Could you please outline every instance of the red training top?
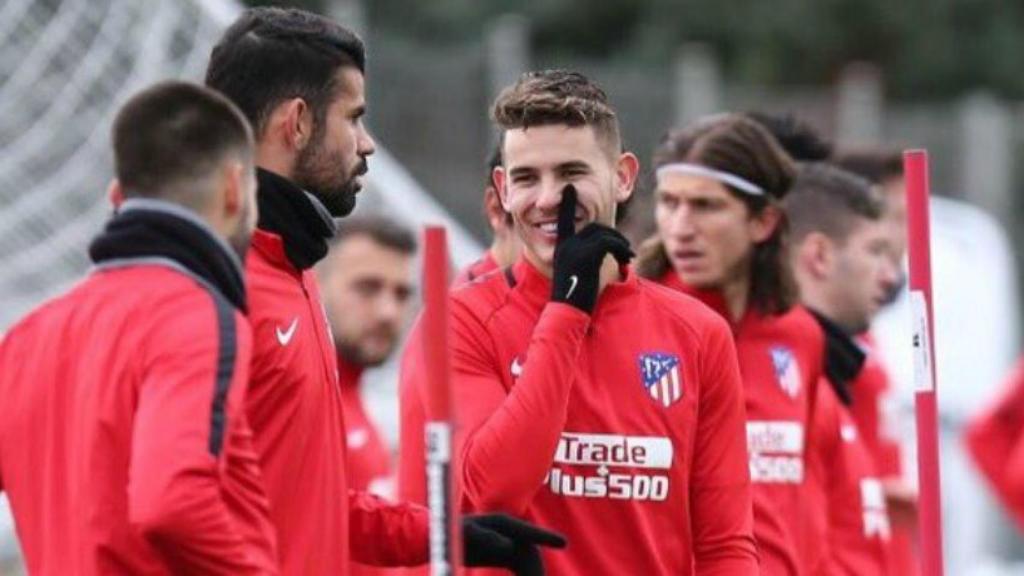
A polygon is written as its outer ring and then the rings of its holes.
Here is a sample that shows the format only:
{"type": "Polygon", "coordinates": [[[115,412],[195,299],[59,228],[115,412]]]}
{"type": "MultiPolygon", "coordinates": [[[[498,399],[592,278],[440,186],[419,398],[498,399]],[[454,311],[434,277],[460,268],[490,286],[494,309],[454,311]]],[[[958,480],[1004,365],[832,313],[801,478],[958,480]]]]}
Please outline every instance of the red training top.
{"type": "MultiPolygon", "coordinates": [[[[341,385],[341,398],[346,427],[347,450],[346,467],[347,482],[350,490],[366,491],[388,499],[393,499],[395,495],[395,482],[392,455],[377,427],[371,419],[360,396],[361,380],[363,368],[349,362],[339,354],[337,358],[341,385]]],[[[382,576],[395,573],[395,569],[390,569],[353,562],[350,567],[350,576],[382,576]]]]}
{"type": "Polygon", "coordinates": [[[491,251],[487,250],[479,259],[475,261],[459,272],[453,282],[453,286],[458,286],[472,281],[494,271],[500,269],[496,260],[495,260],[491,251]]]}
{"type": "MultiPolygon", "coordinates": [[[[873,456],[878,475],[884,480],[897,481],[904,476],[903,456],[899,441],[895,438],[892,424],[886,421],[886,412],[883,408],[886,397],[892,393],[891,379],[872,335],[868,332],[856,338],[868,355],[860,374],[852,383],[853,404],[850,411],[867,448],[873,456]]],[[[915,548],[916,528],[905,523],[891,522],[892,536],[888,542],[889,573],[904,576],[915,576],[919,571],[919,562],[915,548]]]]}
{"type": "MultiPolygon", "coordinates": [[[[818,544],[801,540],[801,498],[805,495],[804,474],[805,433],[811,404],[811,391],[823,372],[825,341],[821,328],[812,315],[800,305],[781,315],[764,315],[750,309],[732,327],[743,382],[747,419],[747,438],[754,513],[754,531],[760,550],[763,573],[773,575],[802,574],[802,548],[818,544]]],[[[718,292],[698,290],[684,284],[672,269],[659,280],[662,284],[697,297],[724,318],[730,318],[724,300],[718,292]]]]}
{"type": "Polygon", "coordinates": [[[285,575],[348,574],[350,559],[374,565],[418,564],[428,560],[428,522],[426,509],[416,505],[392,504],[365,492],[348,490],[345,472],[346,436],[335,351],[313,269],[297,270],[285,254],[281,237],[257,228],[246,260],[247,285],[254,342],[252,380],[247,405],[271,504],[271,517],[278,532],[279,547],[285,575]]]}
{"type": "MultiPolygon", "coordinates": [[[[752,533],[742,398],[734,350],[726,324],[696,301],[638,278],[624,267],[625,280],[607,285],[590,316],[566,304],[549,302],[551,282],[522,258],[507,274],[492,274],[454,291],[451,298],[453,390],[460,429],[456,452],[465,511],[505,511],[566,534],[570,545],[565,551],[543,552],[551,574],[738,575],[758,574],[757,555],[752,533]]],[[[427,395],[418,329],[407,347],[402,378],[404,395],[427,395]]],[[[402,443],[402,458],[416,462],[402,472],[421,470],[422,449],[402,443]]],[[[423,484],[421,478],[402,478],[402,484],[423,484]]]]}
{"type": "Polygon", "coordinates": [[[975,462],[1018,527],[1024,532],[1024,360],[1020,360],[1009,377],[1000,396],[987,408],[972,419],[967,428],[965,438],[968,450],[975,462]]]}
{"type": "Polygon", "coordinates": [[[170,260],[126,258],[103,266],[67,293],[41,306],[11,329],[0,345],[0,487],[8,494],[28,571],[33,574],[277,574],[273,532],[244,410],[252,337],[246,319],[215,291],[170,260]]]}
{"type": "Polygon", "coordinates": [[[886,425],[882,406],[885,396],[891,393],[891,385],[888,373],[877,351],[873,337],[869,333],[856,338],[867,354],[865,363],[859,375],[852,383],[852,394],[855,399],[850,411],[861,433],[864,444],[874,457],[878,472],[883,477],[898,477],[902,475],[901,455],[898,441],[892,437],[886,425]]]}
{"type": "Polygon", "coordinates": [[[887,554],[891,531],[882,483],[878,476],[873,458],[848,408],[841,402],[831,384],[822,378],[816,398],[812,437],[815,441],[809,446],[806,506],[807,540],[818,544],[807,548],[808,573],[817,576],[885,576],[888,572],[887,554]]]}

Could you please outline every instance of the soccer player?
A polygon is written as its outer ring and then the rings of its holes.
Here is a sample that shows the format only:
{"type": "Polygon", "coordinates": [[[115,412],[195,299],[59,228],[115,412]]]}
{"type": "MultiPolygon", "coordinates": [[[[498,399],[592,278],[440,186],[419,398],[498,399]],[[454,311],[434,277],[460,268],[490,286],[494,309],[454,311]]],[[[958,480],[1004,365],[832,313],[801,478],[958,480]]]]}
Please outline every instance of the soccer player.
{"type": "MultiPolygon", "coordinates": [[[[907,205],[902,156],[899,150],[883,147],[867,147],[837,151],[829,161],[841,168],[864,178],[876,185],[882,190],[886,205],[885,220],[890,230],[893,256],[897,262],[902,262],[907,247],[907,205]]],[[[900,283],[894,287],[889,296],[889,300],[896,299],[906,280],[901,276],[900,283]]]]}
{"type": "MultiPolygon", "coordinates": [[[[623,574],[757,574],[757,557],[752,530],[741,388],[728,326],[697,301],[638,278],[627,262],[633,256],[625,239],[612,228],[618,203],[631,196],[639,166],[635,155],[623,151],[617,118],[602,89],[581,74],[564,71],[530,72],[498,96],[492,114],[502,133],[502,165],[494,171],[495,185],[525,249],[514,267],[456,289],[451,295],[453,384],[460,429],[456,452],[466,511],[503,510],[564,531],[572,543],[565,553],[546,557],[553,572],[562,575],[623,574]]],[[[426,395],[419,341],[411,339],[402,375],[403,389],[426,395]]]]}
{"type": "Polygon", "coordinates": [[[754,530],[761,554],[762,572],[774,575],[801,574],[801,498],[804,493],[804,460],[806,429],[813,391],[823,367],[824,336],[810,312],[795,304],[796,290],[784,249],[786,222],[780,203],[792,184],[796,166],[771,135],[758,123],[739,113],[709,116],[684,129],[671,131],[655,152],[655,217],[658,233],[642,247],[638,268],[642,274],[678,291],[696,296],[730,323],[739,358],[747,415],[747,436],[754,511],[754,530]]]}
{"type": "Polygon", "coordinates": [[[899,271],[891,255],[892,244],[885,217],[885,202],[881,192],[864,179],[827,164],[810,164],[802,166],[795,184],[783,203],[791,225],[793,267],[804,305],[814,313],[826,335],[826,383],[818,389],[808,459],[808,539],[818,544],[807,549],[808,574],[839,575],[889,575],[887,552],[891,529],[879,468],[850,410],[857,403],[855,381],[872,375],[863,371],[866,354],[855,337],[864,332],[899,280],[899,271]],[[823,519],[818,511],[827,510],[823,519]]]}
{"type": "MultiPolygon", "coordinates": [[[[910,576],[917,574],[919,565],[915,548],[917,524],[917,489],[904,475],[906,466],[898,439],[893,436],[893,424],[886,421],[883,408],[892,386],[888,370],[869,331],[858,336],[858,340],[868,354],[863,376],[854,381],[854,395],[857,399],[852,408],[853,416],[868,447],[874,455],[882,476],[893,533],[890,545],[890,573],[910,576]]],[[[903,265],[907,242],[906,217],[906,196],[901,153],[895,149],[883,147],[869,147],[837,152],[830,161],[841,168],[867,179],[882,190],[886,205],[885,223],[890,233],[891,256],[901,272],[900,281],[893,286],[887,300],[891,302],[897,298],[906,282],[903,265]]]]}
{"type": "Polygon", "coordinates": [[[1019,361],[1010,374],[1000,395],[987,407],[971,419],[965,430],[965,442],[970,455],[1021,532],[1024,533],[1024,417],[1024,361],[1019,361]]]}
{"type": "MultiPolygon", "coordinates": [[[[312,266],[326,255],[335,227],[333,218],[347,215],[352,209],[375,144],[365,128],[364,49],[359,37],[326,18],[296,9],[256,8],[246,11],[227,30],[212,51],[205,82],[229,96],[252,122],[256,134],[259,219],[246,265],[254,346],[250,393],[247,408],[265,480],[285,575],[347,574],[350,559],[373,565],[416,565],[428,560],[427,511],[419,505],[389,503],[368,493],[348,490],[345,473],[345,430],[336,356],[312,266]]],[[[514,567],[525,573],[540,571],[535,544],[560,544],[559,537],[503,516],[465,519],[463,527],[467,563],[514,567]]]]}
{"type": "Polygon", "coordinates": [[[512,218],[502,207],[499,195],[494,186],[492,175],[495,168],[501,165],[501,148],[499,144],[492,152],[487,162],[487,175],[484,190],[483,211],[493,235],[491,244],[483,256],[458,274],[453,284],[458,285],[472,280],[490,272],[512,265],[518,258],[522,247],[514,232],[512,218]]]}
{"type": "MultiPolygon", "coordinates": [[[[493,234],[492,242],[485,254],[460,272],[452,283],[454,287],[479,279],[485,275],[510,266],[519,258],[522,247],[514,229],[511,215],[504,209],[492,178],[494,169],[501,165],[501,148],[499,143],[489,157],[487,177],[484,193],[483,211],[493,234]]],[[[398,487],[399,495],[402,499],[426,504],[425,449],[424,429],[427,418],[425,400],[418,391],[411,390],[403,384],[400,389],[400,442],[404,456],[399,461],[398,487]]],[[[402,371],[415,370],[404,365],[413,355],[404,354],[402,371]]],[[[426,574],[426,570],[407,570],[408,574],[426,574]]],[[[410,340],[416,333],[419,327],[414,327],[410,340]]]]}
{"type": "MultiPolygon", "coordinates": [[[[360,395],[362,375],[365,369],[382,365],[394,351],[408,315],[413,285],[412,259],[416,249],[416,241],[411,231],[395,221],[380,215],[363,216],[355,215],[341,221],[327,257],[317,266],[318,278],[323,289],[324,304],[333,337],[340,377],[342,406],[346,427],[346,471],[349,489],[368,491],[390,499],[395,498],[395,475],[392,454],[365,408],[360,395]]],[[[353,563],[350,572],[353,576],[365,576],[390,573],[384,569],[353,563]]]]}
{"type": "Polygon", "coordinates": [[[224,97],[197,85],[172,82],[156,85],[132,97],[117,114],[112,131],[116,179],[109,191],[117,212],[88,247],[94,270],[66,293],[46,302],[16,324],[0,344],[0,486],[7,493],[30,574],[276,574],[278,570],[273,533],[245,412],[251,343],[240,257],[256,218],[253,137],[245,117],[224,97]]]}

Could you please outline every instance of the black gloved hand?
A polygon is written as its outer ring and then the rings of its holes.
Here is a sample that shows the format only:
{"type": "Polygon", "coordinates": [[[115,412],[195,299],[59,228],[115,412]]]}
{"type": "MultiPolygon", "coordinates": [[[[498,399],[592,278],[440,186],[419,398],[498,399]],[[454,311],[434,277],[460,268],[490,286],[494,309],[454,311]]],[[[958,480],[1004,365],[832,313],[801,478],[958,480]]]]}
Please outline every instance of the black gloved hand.
{"type": "Polygon", "coordinates": [[[557,242],[554,255],[552,301],[568,303],[588,314],[592,312],[597,300],[600,278],[600,271],[605,255],[610,254],[622,265],[627,264],[634,255],[627,239],[616,230],[607,226],[591,222],[576,234],[574,224],[577,201],[577,193],[575,187],[569,183],[563,190],[557,221],[557,242]]]}
{"type": "Polygon", "coordinates": [[[462,518],[462,531],[464,555],[464,562],[467,567],[496,567],[510,569],[516,576],[543,576],[544,570],[538,546],[545,546],[558,549],[566,547],[566,540],[562,535],[542,529],[534,525],[504,514],[487,514],[485,515],[470,515],[462,518]]]}

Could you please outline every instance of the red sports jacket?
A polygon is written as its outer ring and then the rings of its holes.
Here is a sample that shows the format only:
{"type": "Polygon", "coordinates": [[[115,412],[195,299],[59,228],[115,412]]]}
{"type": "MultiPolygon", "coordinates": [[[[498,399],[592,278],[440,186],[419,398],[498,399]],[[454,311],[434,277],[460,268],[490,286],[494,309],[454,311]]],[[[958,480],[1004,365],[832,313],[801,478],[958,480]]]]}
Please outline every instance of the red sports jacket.
{"type": "Polygon", "coordinates": [[[0,345],[0,486],[9,495],[28,570],[32,574],[78,575],[111,574],[277,574],[273,535],[244,408],[252,338],[245,318],[221,297],[171,262],[138,259],[102,266],[66,294],[44,304],[11,329],[0,345]]]}
{"type": "MultiPolygon", "coordinates": [[[[366,410],[360,394],[363,369],[350,363],[339,354],[337,358],[341,387],[341,399],[346,428],[347,449],[346,466],[347,481],[350,490],[365,491],[390,499],[395,498],[395,476],[392,453],[366,410]]],[[[382,576],[395,573],[396,569],[373,566],[355,562],[350,565],[350,576],[382,576]]]]}
{"type": "Polygon", "coordinates": [[[271,517],[277,529],[284,574],[347,574],[350,560],[376,565],[418,564],[427,561],[428,519],[422,506],[390,503],[363,491],[349,491],[346,479],[346,433],[334,346],[319,295],[319,290],[313,269],[297,270],[286,256],[281,236],[259,229],[254,234],[246,265],[254,348],[248,410],[271,503],[271,517]]]}
{"type": "MultiPolygon", "coordinates": [[[[891,389],[890,376],[878,351],[873,337],[869,333],[858,337],[859,344],[867,351],[867,359],[861,372],[852,384],[853,404],[850,411],[867,448],[873,456],[878,475],[884,479],[900,479],[904,473],[903,457],[899,443],[893,436],[884,418],[883,401],[891,389]]],[[[919,561],[915,550],[916,530],[911,526],[892,523],[892,536],[888,542],[887,556],[889,563],[888,573],[901,576],[915,576],[919,570],[919,561]]]]}
{"type": "MultiPolygon", "coordinates": [[[[604,290],[591,317],[566,304],[549,303],[550,282],[522,258],[507,274],[491,274],[452,292],[453,386],[460,432],[456,442],[464,510],[509,512],[566,534],[570,544],[565,551],[544,555],[550,573],[562,575],[625,574],[757,575],[757,557],[752,532],[742,399],[734,350],[726,324],[695,301],[636,277],[633,272],[604,290]]],[[[403,404],[423,406],[426,393],[420,335],[417,328],[406,349],[402,375],[403,404]]],[[[403,433],[401,479],[405,495],[422,490],[422,432],[403,433]]]]}
{"type": "Polygon", "coordinates": [[[808,453],[808,487],[805,499],[806,539],[817,544],[807,547],[807,573],[818,576],[884,576],[888,573],[888,553],[891,530],[882,483],[873,458],[848,408],[842,404],[829,382],[823,379],[817,393],[814,420],[813,442],[808,453]]]}
{"type": "MultiPolygon", "coordinates": [[[[802,541],[801,499],[804,495],[806,433],[812,398],[810,392],[822,374],[825,345],[824,335],[818,323],[806,309],[796,306],[784,314],[772,317],[749,310],[740,321],[732,326],[743,383],[747,420],[747,439],[754,511],[754,532],[759,545],[763,573],[783,576],[803,573],[801,560],[803,547],[817,544],[802,541]]],[[[661,284],[697,297],[724,318],[730,318],[720,293],[696,290],[682,283],[675,271],[669,270],[661,280],[661,284]]]]}
{"type": "Polygon", "coordinates": [[[1001,502],[1020,529],[1024,532],[1024,359],[1016,365],[1010,375],[1000,396],[986,409],[973,418],[966,430],[965,440],[969,452],[1001,502]]]}
{"type": "Polygon", "coordinates": [[[474,280],[498,269],[499,267],[490,250],[488,250],[478,259],[459,272],[453,282],[453,286],[459,286],[474,280]]]}

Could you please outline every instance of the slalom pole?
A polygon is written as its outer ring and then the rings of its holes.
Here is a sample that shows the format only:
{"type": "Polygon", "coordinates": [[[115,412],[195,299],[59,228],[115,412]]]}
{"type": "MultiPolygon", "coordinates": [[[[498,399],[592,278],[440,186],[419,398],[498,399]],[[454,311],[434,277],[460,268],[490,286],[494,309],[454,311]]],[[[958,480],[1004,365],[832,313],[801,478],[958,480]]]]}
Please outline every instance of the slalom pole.
{"type": "Polygon", "coordinates": [[[425,430],[427,497],[430,514],[430,572],[432,576],[453,576],[457,574],[461,553],[459,538],[457,511],[453,495],[457,493],[454,489],[452,442],[452,402],[450,386],[450,364],[448,342],[448,256],[445,227],[439,226],[427,226],[424,235],[423,280],[423,342],[428,392],[425,430]]]}
{"type": "Polygon", "coordinates": [[[906,150],[904,154],[904,172],[907,190],[908,247],[910,303],[912,312],[915,389],[915,405],[920,498],[919,503],[920,512],[921,576],[943,576],[941,499],[934,343],[934,324],[930,251],[930,234],[928,157],[925,150],[906,150]]]}

